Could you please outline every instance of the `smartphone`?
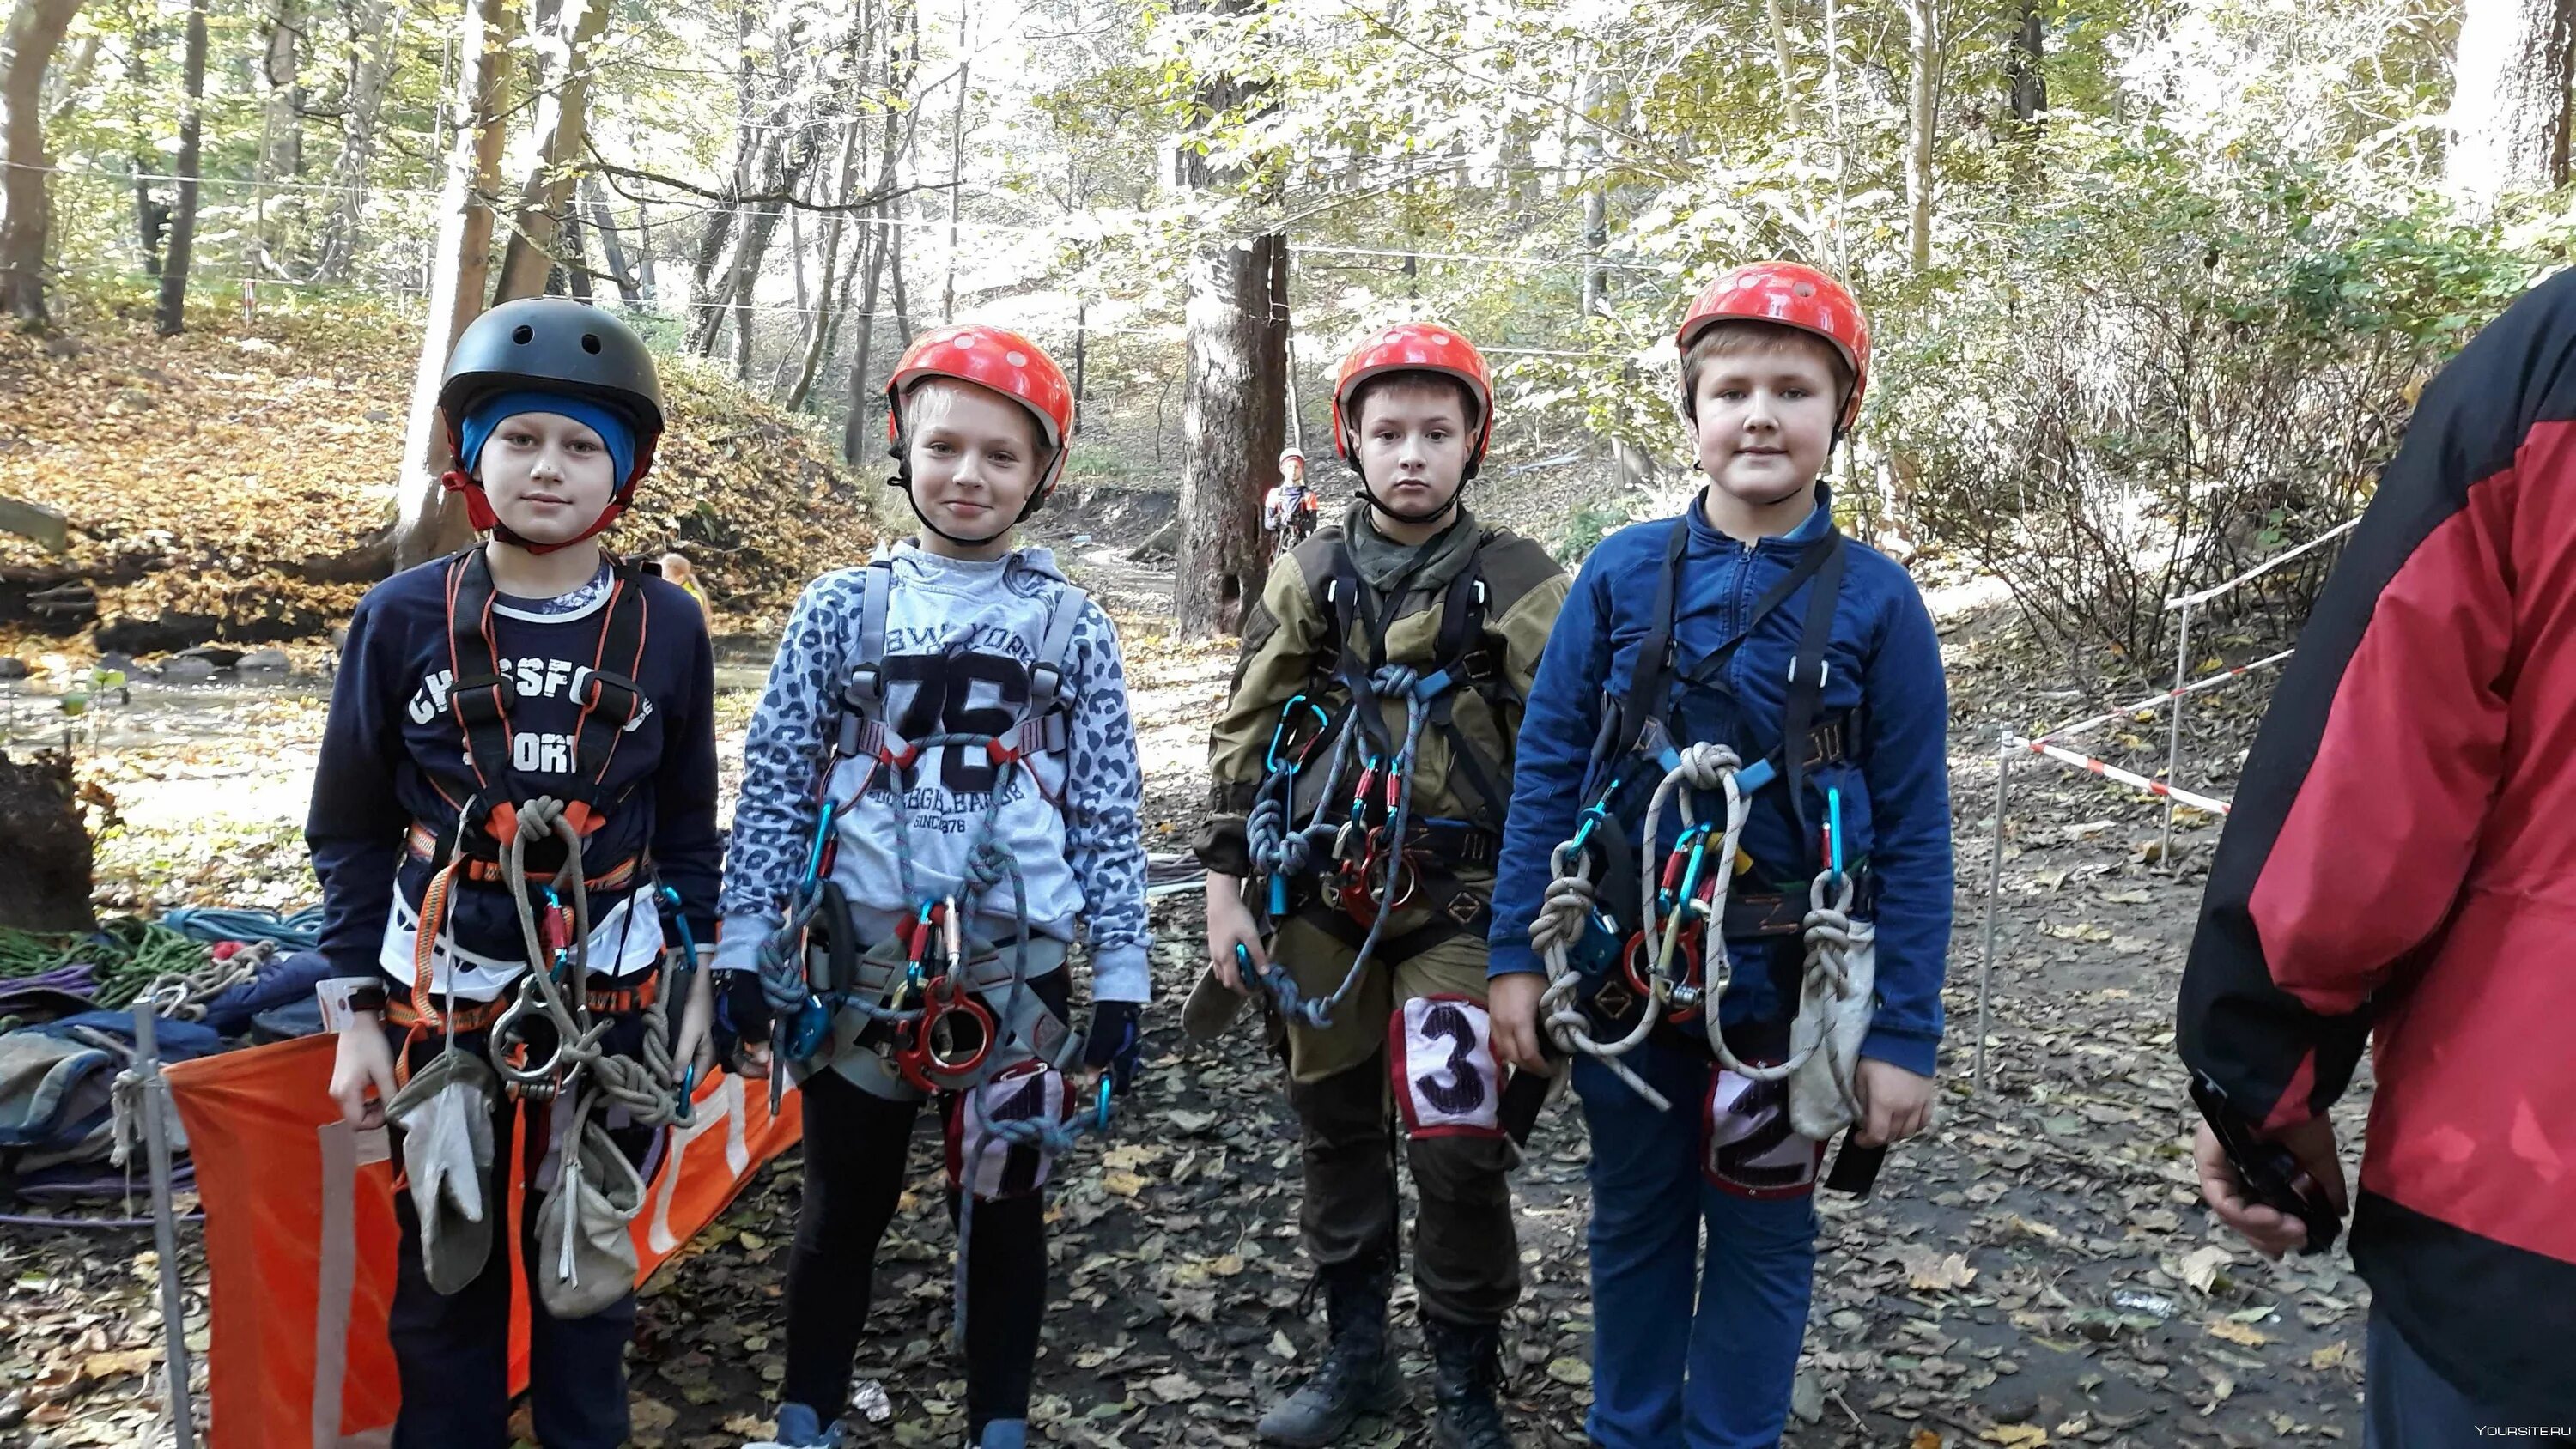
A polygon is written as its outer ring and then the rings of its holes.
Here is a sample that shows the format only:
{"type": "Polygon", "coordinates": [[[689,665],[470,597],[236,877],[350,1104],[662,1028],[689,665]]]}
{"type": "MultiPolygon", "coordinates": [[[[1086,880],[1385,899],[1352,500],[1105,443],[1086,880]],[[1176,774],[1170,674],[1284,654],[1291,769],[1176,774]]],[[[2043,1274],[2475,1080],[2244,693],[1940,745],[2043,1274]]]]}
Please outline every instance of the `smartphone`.
{"type": "Polygon", "coordinates": [[[2298,1251],[2304,1256],[2326,1253],[2342,1229],[2342,1215],[2284,1145],[2259,1137],[2217,1084],[2204,1074],[2194,1073],[2190,1094],[2214,1133],[2250,1199],[2300,1220],[2306,1226],[2306,1241],[2298,1251]]]}

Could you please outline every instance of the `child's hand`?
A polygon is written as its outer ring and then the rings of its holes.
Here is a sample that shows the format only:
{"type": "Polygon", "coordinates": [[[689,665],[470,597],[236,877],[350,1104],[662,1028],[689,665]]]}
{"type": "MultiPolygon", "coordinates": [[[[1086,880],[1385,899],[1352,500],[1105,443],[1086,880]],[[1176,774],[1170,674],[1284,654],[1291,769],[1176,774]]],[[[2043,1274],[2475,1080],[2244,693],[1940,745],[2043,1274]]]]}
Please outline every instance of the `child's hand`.
{"type": "Polygon", "coordinates": [[[674,1064],[684,1070],[694,1066],[700,1081],[710,1075],[716,1063],[714,973],[702,965],[692,976],[673,1050],[674,1064]]]}
{"type": "Polygon", "coordinates": [[[1858,1063],[1854,1087],[1861,1118],[1854,1128],[1853,1141],[1862,1146],[1884,1146],[1905,1140],[1927,1129],[1931,1119],[1932,1079],[1881,1060],[1865,1058],[1858,1063]]]}
{"type": "Polygon", "coordinates": [[[384,1125],[383,1106],[395,1092],[392,1056],[379,1016],[373,1011],[358,1013],[339,1033],[329,1091],[350,1126],[362,1129],[378,1128],[384,1125]]]}
{"type": "Polygon", "coordinates": [[[1231,877],[1210,873],[1207,894],[1207,947],[1211,968],[1221,984],[1241,995],[1247,988],[1238,965],[1237,946],[1247,947],[1255,964],[1267,967],[1268,960],[1259,931],[1249,909],[1243,903],[1231,877]]]}
{"type": "Polygon", "coordinates": [[[1490,977],[1487,986],[1493,1048],[1501,1065],[1542,1073],[1550,1070],[1543,1056],[1537,1021],[1538,1006],[1546,984],[1545,976],[1536,972],[1512,972],[1490,977]]]}

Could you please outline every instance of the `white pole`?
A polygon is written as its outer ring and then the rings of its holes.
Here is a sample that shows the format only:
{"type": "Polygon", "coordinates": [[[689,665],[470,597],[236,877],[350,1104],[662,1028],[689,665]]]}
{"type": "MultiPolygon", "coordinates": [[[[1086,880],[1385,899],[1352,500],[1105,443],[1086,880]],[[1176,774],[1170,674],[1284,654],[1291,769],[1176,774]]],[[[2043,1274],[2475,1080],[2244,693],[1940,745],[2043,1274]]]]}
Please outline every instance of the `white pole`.
{"type": "Polygon", "coordinates": [[[2008,731],[1998,747],[1994,821],[1984,927],[1984,941],[1978,981],[1977,1038],[1974,1089],[1982,1092],[1986,1080],[1989,1027],[1989,998],[1991,975],[1998,947],[1998,911],[2009,774],[2015,752],[2008,731]]]}
{"type": "Polygon", "coordinates": [[[157,1059],[156,1025],[149,998],[136,1001],[134,1011],[144,1133],[147,1150],[165,1344],[165,1367],[168,1377],[167,1401],[173,1422],[175,1449],[195,1449],[188,1352],[185,1341],[184,1304],[180,1283],[171,1177],[171,1156],[164,1118],[168,1089],[157,1059]]]}
{"type": "MultiPolygon", "coordinates": [[[[2169,750],[2163,779],[2168,788],[2179,788],[2180,737],[2187,697],[2182,694],[2187,669],[2192,605],[2186,601],[2179,612],[2174,688],[2176,692],[2169,721],[2169,750]]],[[[2172,844],[2175,804],[2169,795],[2164,808],[2159,860],[2168,872],[2174,871],[2172,844]]]]}

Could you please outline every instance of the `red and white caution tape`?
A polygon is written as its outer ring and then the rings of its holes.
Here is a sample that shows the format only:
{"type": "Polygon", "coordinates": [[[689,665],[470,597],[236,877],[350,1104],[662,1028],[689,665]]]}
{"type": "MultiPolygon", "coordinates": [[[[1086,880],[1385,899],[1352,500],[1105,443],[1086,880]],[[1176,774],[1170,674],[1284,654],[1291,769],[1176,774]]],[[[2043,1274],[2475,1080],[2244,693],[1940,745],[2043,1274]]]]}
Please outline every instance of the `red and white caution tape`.
{"type": "Polygon", "coordinates": [[[2116,710],[2048,730],[2036,737],[2043,741],[2061,741],[2130,718],[2136,714],[2163,707],[2180,698],[2220,686],[2249,673],[2281,663],[2294,655],[2295,649],[2285,649],[2274,654],[2194,681],[2179,688],[2161,692],[2116,710]]]}
{"type": "Polygon", "coordinates": [[[2200,591],[2169,600],[2164,607],[2168,611],[2198,606],[2265,575],[2281,566],[2347,534],[2357,527],[2360,519],[2356,517],[2304,543],[2261,562],[2240,575],[2200,591]]]}
{"type": "Polygon", "coordinates": [[[2042,740],[2027,740],[2016,737],[2007,740],[2007,748],[2025,750],[2073,768],[2082,770],[2175,802],[2224,817],[2230,813],[2231,803],[2183,790],[2042,740]]]}

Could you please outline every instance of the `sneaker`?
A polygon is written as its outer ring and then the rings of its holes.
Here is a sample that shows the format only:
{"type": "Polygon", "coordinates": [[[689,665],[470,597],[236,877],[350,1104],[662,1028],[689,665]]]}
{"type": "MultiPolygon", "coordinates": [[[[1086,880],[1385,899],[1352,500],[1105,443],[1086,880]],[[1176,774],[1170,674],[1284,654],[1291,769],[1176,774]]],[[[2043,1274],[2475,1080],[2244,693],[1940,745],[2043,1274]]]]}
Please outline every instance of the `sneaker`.
{"type": "Polygon", "coordinates": [[[825,1426],[816,1410],[800,1403],[789,1402],[781,1405],[777,1413],[772,1439],[748,1442],[743,1449],[833,1449],[839,1441],[837,1425],[825,1426]]]}

